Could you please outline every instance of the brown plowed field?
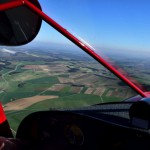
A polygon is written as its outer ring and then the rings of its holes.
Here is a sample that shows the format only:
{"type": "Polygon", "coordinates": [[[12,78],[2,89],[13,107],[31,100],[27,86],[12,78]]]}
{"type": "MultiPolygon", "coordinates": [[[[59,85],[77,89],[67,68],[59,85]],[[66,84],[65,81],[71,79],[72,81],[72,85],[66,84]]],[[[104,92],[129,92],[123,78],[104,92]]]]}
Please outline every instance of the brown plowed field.
{"type": "Polygon", "coordinates": [[[72,86],[70,90],[71,92],[76,93],[80,93],[83,88],[84,87],[76,87],[72,86]]]}
{"type": "Polygon", "coordinates": [[[31,97],[25,98],[20,99],[10,102],[5,105],[4,104],[4,109],[5,111],[16,110],[21,110],[30,106],[35,103],[45,100],[50,99],[58,98],[58,96],[35,96],[31,97]]]}
{"type": "Polygon", "coordinates": [[[59,77],[58,79],[60,83],[74,83],[74,80],[72,79],[59,77]]]}
{"type": "Polygon", "coordinates": [[[102,88],[96,88],[96,89],[93,94],[96,95],[101,95],[105,92],[105,88],[104,87],[102,88]]]}
{"type": "Polygon", "coordinates": [[[84,94],[92,94],[92,93],[94,90],[94,88],[88,88],[85,92],[84,94]]]}
{"type": "Polygon", "coordinates": [[[60,91],[66,86],[62,84],[56,84],[54,85],[50,88],[47,90],[52,91],[60,91]]]}

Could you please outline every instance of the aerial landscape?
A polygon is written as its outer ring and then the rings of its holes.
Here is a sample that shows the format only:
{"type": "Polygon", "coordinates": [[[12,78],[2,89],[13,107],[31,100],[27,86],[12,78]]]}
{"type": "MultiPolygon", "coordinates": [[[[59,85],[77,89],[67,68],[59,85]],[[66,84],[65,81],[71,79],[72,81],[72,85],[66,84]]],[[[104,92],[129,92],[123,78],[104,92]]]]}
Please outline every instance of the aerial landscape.
{"type": "Polygon", "coordinates": [[[0,111],[1,115],[0,122],[0,149],[34,149],[61,149],[65,150],[76,149],[84,150],[91,149],[99,150],[97,149],[123,150],[135,148],[140,149],[144,148],[149,149],[150,145],[150,119],[149,115],[150,109],[150,41],[150,32],[149,28],[150,22],[150,2],[146,1],[131,1],[125,0],[121,1],[101,0],[78,0],[74,1],[64,0],[59,0],[47,2],[46,0],[24,0],[26,1],[1,0],[0,25],[0,111]]]}
{"type": "MultiPolygon", "coordinates": [[[[82,107],[101,103],[122,101],[132,96],[137,94],[132,90],[125,84],[116,77],[105,68],[93,59],[86,54],[81,52],[66,51],[62,49],[55,49],[51,48],[47,49],[42,49],[42,47],[34,48],[36,47],[28,47],[18,48],[0,47],[0,98],[9,121],[11,122],[11,126],[16,130],[17,128],[17,124],[25,116],[30,113],[38,110],[61,109],[68,109],[82,107]]],[[[146,82],[145,79],[150,83],[148,76],[149,73],[146,67],[146,60],[141,63],[138,63],[139,59],[128,59],[128,61],[120,59],[116,59],[117,64],[121,65],[122,69],[126,70],[130,76],[135,78],[140,81],[144,86],[146,82]],[[143,79],[135,75],[137,70],[138,72],[142,65],[141,73],[144,79],[143,79]]],[[[113,62],[113,56],[111,61],[113,62]]]]}

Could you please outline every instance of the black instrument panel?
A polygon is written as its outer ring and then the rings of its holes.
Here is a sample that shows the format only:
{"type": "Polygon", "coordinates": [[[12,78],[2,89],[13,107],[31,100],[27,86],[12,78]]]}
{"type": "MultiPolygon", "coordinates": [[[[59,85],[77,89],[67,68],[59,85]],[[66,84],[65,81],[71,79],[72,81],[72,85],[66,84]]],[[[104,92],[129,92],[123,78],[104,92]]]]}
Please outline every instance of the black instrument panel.
{"type": "Polygon", "coordinates": [[[135,149],[139,150],[143,149],[150,149],[150,135],[148,131],[140,129],[134,128],[130,123],[130,119],[126,117],[122,117],[124,112],[128,112],[127,108],[122,110],[121,112],[115,108],[116,114],[112,111],[113,115],[111,113],[109,108],[108,111],[102,111],[101,108],[99,112],[97,107],[103,107],[101,106],[95,106],[95,110],[93,105],[93,107],[89,109],[80,110],[58,111],[44,111],[38,112],[31,114],[24,119],[20,125],[17,132],[17,138],[25,142],[29,147],[29,149],[40,150],[38,149],[47,150],[49,149],[54,150],[59,149],[66,150],[70,150],[75,149],[84,150],[91,149],[95,150],[104,149],[126,150],[135,149]]]}

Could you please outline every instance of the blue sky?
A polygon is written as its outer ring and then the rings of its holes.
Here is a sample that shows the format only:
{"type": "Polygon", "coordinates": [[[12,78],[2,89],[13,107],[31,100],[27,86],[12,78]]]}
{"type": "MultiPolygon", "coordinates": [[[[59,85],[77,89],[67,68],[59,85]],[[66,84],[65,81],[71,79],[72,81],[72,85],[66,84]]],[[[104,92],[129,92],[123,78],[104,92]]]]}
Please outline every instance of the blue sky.
{"type": "MultiPolygon", "coordinates": [[[[77,35],[81,37],[95,47],[105,48],[112,49],[126,49],[135,51],[139,50],[144,51],[150,51],[150,0],[51,0],[53,1],[47,0],[39,0],[43,9],[43,11],[47,13],[53,19],[75,35],[77,35]]],[[[41,31],[39,35],[36,40],[66,43],[69,43],[65,38],[61,36],[54,30],[45,24],[43,23],[41,31]]]]}

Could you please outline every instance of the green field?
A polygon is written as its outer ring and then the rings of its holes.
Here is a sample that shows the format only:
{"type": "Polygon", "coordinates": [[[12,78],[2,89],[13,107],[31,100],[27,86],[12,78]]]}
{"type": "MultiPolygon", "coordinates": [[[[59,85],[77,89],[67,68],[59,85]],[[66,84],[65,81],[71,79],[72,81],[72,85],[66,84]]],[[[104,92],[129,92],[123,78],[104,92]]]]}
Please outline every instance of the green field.
{"type": "MultiPolygon", "coordinates": [[[[23,110],[17,111],[12,111],[6,112],[7,117],[10,124],[11,124],[11,128],[16,131],[20,123],[25,117],[31,113],[38,111],[40,111],[47,110],[45,111],[54,110],[58,110],[63,109],[61,110],[68,109],[84,107],[92,105],[99,103],[101,103],[101,100],[99,96],[90,95],[80,94],[73,94],[75,95],[66,96],[56,99],[47,100],[34,104],[31,106],[23,110]]],[[[103,97],[104,100],[105,98],[105,102],[109,102],[120,101],[120,99],[115,97],[110,98],[108,97],[103,97]]]]}

